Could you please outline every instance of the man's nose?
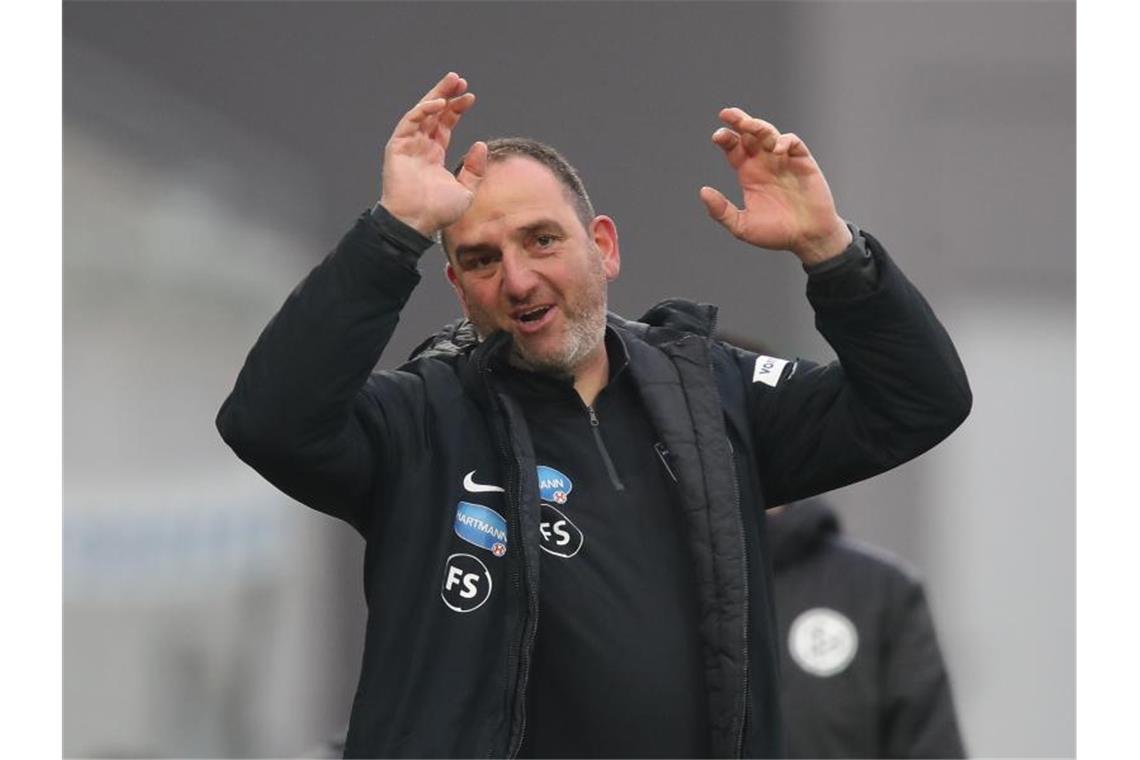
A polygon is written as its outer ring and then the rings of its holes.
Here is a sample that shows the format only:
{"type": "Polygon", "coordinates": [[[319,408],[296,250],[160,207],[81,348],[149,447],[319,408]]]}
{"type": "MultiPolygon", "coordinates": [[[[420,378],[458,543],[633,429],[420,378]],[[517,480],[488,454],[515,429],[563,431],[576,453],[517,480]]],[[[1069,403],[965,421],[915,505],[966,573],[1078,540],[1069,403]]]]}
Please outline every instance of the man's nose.
{"type": "Polygon", "coordinates": [[[532,266],[532,262],[524,255],[516,252],[506,251],[502,254],[501,265],[501,286],[506,296],[512,301],[525,301],[536,286],[538,278],[532,266]]]}

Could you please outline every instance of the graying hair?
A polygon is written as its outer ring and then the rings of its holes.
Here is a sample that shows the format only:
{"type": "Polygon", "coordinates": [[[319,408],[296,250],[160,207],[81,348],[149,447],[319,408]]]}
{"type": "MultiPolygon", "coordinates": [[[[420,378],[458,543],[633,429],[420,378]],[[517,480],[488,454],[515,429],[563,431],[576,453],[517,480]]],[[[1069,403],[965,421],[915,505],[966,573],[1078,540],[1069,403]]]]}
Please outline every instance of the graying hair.
{"type": "MultiPolygon", "coordinates": [[[[551,146],[531,138],[515,137],[493,138],[486,141],[488,150],[487,164],[503,161],[514,156],[522,156],[536,161],[549,169],[563,186],[583,227],[588,228],[595,216],[595,212],[585,187],[577,171],[561,153],[551,146]]],[[[444,252],[445,256],[449,257],[442,230],[437,233],[437,240],[444,252]]],[[[462,168],[462,160],[453,169],[453,174],[458,176],[462,168]]]]}

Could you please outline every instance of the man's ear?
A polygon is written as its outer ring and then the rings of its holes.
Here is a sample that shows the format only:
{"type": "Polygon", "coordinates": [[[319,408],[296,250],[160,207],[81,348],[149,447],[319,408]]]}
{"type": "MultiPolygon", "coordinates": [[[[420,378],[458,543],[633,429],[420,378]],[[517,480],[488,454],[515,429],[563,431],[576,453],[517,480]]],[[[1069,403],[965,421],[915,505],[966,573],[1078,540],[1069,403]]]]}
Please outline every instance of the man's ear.
{"type": "Polygon", "coordinates": [[[455,293],[465,317],[469,318],[470,316],[467,306],[465,295],[459,282],[458,276],[449,260],[445,265],[445,274],[455,293]]]}
{"type": "Polygon", "coordinates": [[[616,227],[613,219],[605,215],[597,215],[591,223],[589,230],[593,243],[601,253],[604,271],[607,279],[611,281],[617,278],[620,271],[620,249],[616,227]]]}

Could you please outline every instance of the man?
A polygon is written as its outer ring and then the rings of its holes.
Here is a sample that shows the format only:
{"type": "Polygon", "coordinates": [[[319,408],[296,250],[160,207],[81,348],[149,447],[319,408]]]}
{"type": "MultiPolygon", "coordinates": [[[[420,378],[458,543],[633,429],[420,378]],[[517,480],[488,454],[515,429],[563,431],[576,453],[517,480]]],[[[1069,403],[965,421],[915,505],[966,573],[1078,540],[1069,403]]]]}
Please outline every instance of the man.
{"type": "Polygon", "coordinates": [[[965,756],[949,680],[922,585],[899,561],[883,551],[843,536],[837,514],[824,502],[815,499],[766,511],[781,654],[781,702],[788,758],[961,758],[965,756]]]}
{"type": "Polygon", "coordinates": [[[844,363],[825,367],[758,356],[710,340],[716,309],[678,300],[658,305],[637,324],[605,312],[606,284],[620,273],[616,223],[594,212],[574,170],[555,151],[534,141],[474,142],[453,174],[443,163],[453,129],[475,100],[462,77],[450,72],[400,120],[385,148],[381,198],[286,301],[253,348],[217,421],[223,437],[243,459],[296,500],[350,522],[366,538],[365,589],[369,610],[361,678],[350,720],[345,756],[776,756],[780,751],[775,641],[761,517],[752,504],[780,504],[881,472],[925,451],[951,432],[969,412],[970,392],[951,343],[926,304],[871,237],[851,230],[836,213],[826,182],[803,142],[738,109],[724,109],[714,138],[743,184],[744,211],[710,187],[699,192],[710,214],[743,241],[793,251],[809,269],[809,293],[823,331],[844,363]],[[398,371],[371,372],[419,278],[416,261],[438,234],[448,256],[447,273],[467,317],[429,340],[398,371]]]}

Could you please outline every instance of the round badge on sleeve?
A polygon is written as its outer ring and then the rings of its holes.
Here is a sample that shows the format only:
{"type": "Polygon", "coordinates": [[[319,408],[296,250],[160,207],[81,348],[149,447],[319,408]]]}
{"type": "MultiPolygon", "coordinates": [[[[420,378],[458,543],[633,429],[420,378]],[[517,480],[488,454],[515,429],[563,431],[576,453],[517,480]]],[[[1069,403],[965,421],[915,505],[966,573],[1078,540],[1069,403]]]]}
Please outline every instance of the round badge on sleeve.
{"type": "Polygon", "coordinates": [[[858,633],[851,620],[838,611],[828,608],[819,607],[807,610],[797,616],[790,628],[788,639],[789,652],[794,662],[809,674],[820,677],[834,676],[844,671],[853,659],[858,649],[858,633]]]}

